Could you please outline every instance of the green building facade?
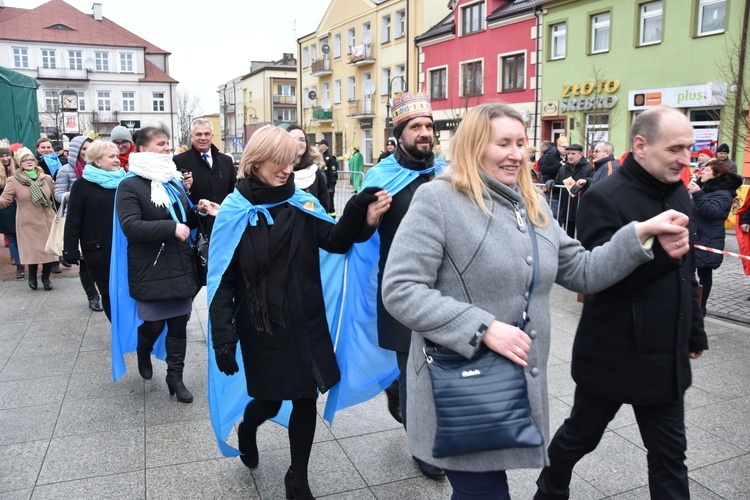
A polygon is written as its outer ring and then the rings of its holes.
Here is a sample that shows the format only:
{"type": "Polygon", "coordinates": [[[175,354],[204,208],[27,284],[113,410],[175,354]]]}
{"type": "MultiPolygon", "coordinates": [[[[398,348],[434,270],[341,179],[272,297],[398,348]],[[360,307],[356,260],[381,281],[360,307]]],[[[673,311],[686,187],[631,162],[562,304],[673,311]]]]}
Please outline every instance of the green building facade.
{"type": "MultiPolygon", "coordinates": [[[[747,61],[746,40],[748,7],[744,0],[561,0],[546,2],[543,7],[542,48],[541,137],[547,141],[565,134],[571,143],[581,143],[589,152],[600,139],[614,143],[616,157],[629,149],[628,131],[636,115],[651,106],[663,103],[679,109],[689,117],[695,129],[696,148],[711,147],[714,151],[720,143],[730,144],[730,155],[741,169],[746,160],[747,111],[750,88],[750,65],[746,63],[743,72],[739,71],[741,60],[747,61]]],[[[750,176],[750,164],[744,174],[750,176]]]]}

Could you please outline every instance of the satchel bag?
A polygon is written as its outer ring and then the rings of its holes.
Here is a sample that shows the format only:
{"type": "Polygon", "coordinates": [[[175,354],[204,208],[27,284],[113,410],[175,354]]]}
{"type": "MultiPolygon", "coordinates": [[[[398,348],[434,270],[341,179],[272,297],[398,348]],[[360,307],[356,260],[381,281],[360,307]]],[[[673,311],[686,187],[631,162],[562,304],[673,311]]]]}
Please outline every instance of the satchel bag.
{"type": "MultiPolygon", "coordinates": [[[[501,449],[542,446],[543,442],[542,436],[531,416],[524,368],[484,346],[470,359],[446,348],[427,341],[423,349],[431,381],[436,413],[436,431],[432,455],[436,458],[501,449]]],[[[536,238],[532,224],[526,219],[534,252],[533,273],[525,308],[521,321],[515,325],[523,330],[528,322],[528,310],[538,269],[538,252],[536,238]]],[[[520,225],[523,221],[516,205],[516,214],[520,225]]]]}
{"type": "Polygon", "coordinates": [[[192,242],[192,249],[194,257],[196,277],[197,282],[199,286],[206,286],[207,282],[207,268],[209,245],[209,238],[204,226],[203,217],[198,213],[198,219],[199,223],[195,238],[192,242]]]}
{"type": "Polygon", "coordinates": [[[52,223],[49,235],[45,244],[44,252],[60,257],[63,253],[64,241],[64,231],[66,216],[64,216],[67,200],[67,196],[65,196],[52,223]]]}

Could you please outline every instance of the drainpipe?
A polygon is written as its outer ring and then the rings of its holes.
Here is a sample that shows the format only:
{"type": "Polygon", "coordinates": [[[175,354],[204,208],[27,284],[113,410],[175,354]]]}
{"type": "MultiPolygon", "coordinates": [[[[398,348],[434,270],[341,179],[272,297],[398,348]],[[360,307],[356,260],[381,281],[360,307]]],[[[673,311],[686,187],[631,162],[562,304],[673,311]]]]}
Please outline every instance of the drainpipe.
{"type": "Polygon", "coordinates": [[[750,16],[750,1],[746,1],[745,5],[741,35],[738,70],[737,86],[735,94],[734,111],[734,124],[732,132],[732,159],[736,158],[737,144],[739,134],[738,130],[741,121],[742,105],[742,95],[744,92],[744,73],[746,53],[748,24],[748,16],[750,16]]]}
{"type": "Polygon", "coordinates": [[[409,57],[411,49],[410,44],[410,39],[409,35],[410,31],[411,18],[409,12],[410,0],[406,0],[405,16],[406,34],[405,32],[406,40],[406,50],[405,73],[406,76],[405,81],[405,86],[404,91],[408,91],[409,71],[409,63],[410,57],[409,57]]]}
{"type": "Polygon", "coordinates": [[[537,5],[534,12],[536,20],[536,56],[535,79],[535,118],[533,139],[535,147],[537,146],[538,134],[539,127],[541,126],[541,100],[539,84],[540,80],[541,57],[542,57],[540,42],[541,38],[540,28],[541,30],[541,19],[542,13],[540,5],[537,5]]]}

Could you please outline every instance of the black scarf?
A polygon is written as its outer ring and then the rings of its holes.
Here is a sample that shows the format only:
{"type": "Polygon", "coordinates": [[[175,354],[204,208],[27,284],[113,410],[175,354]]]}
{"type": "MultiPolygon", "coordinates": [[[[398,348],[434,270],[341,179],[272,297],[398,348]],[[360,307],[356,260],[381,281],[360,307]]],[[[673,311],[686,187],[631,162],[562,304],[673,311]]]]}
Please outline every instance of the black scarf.
{"type": "MultiPolygon", "coordinates": [[[[257,226],[249,226],[242,236],[238,248],[239,254],[240,274],[247,289],[247,303],[254,329],[259,332],[272,333],[271,323],[284,327],[283,304],[289,267],[301,238],[304,226],[304,216],[296,209],[287,203],[269,209],[275,223],[269,226],[264,215],[259,215],[257,226]]],[[[275,187],[269,186],[254,176],[248,179],[238,180],[236,187],[237,191],[254,205],[278,203],[290,199],[296,191],[292,175],[283,186],[275,187]]]]}
{"type": "Polygon", "coordinates": [[[435,158],[433,153],[426,160],[417,160],[410,157],[403,151],[400,144],[394,152],[394,157],[399,165],[410,170],[421,171],[434,166],[435,158]]]}

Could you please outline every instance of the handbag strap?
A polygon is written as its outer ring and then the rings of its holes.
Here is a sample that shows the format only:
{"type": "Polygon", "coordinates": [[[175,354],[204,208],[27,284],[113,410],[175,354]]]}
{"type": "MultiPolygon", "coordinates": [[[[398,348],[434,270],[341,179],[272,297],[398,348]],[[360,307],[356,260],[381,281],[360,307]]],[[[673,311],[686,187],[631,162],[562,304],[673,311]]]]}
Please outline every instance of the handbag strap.
{"type": "Polygon", "coordinates": [[[532,278],[530,283],[525,307],[522,316],[522,326],[519,326],[522,330],[529,321],[528,311],[533,293],[538,272],[539,264],[538,248],[536,235],[534,227],[528,217],[526,217],[526,223],[532,243],[533,253],[532,278]]]}

